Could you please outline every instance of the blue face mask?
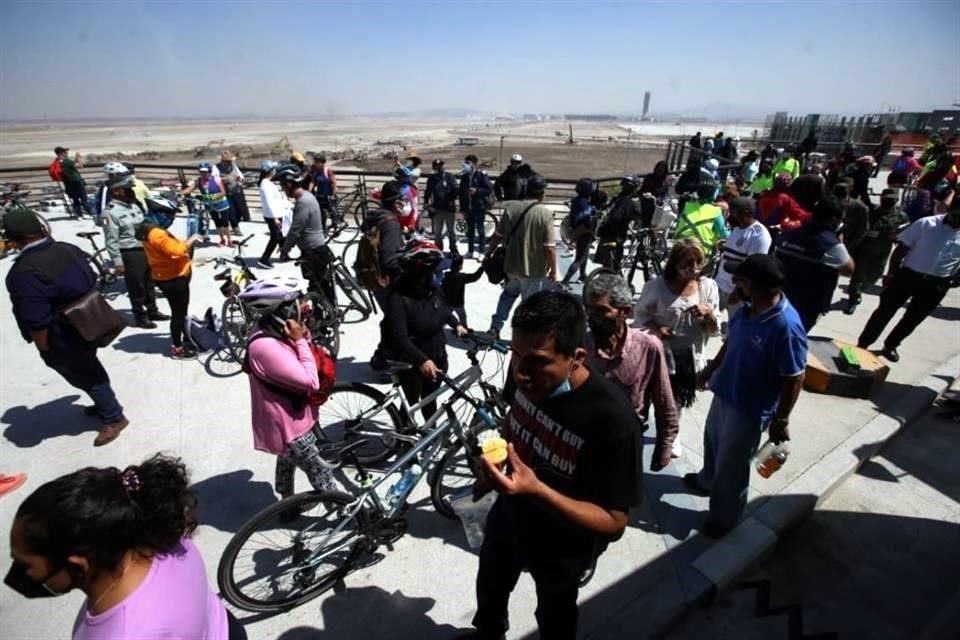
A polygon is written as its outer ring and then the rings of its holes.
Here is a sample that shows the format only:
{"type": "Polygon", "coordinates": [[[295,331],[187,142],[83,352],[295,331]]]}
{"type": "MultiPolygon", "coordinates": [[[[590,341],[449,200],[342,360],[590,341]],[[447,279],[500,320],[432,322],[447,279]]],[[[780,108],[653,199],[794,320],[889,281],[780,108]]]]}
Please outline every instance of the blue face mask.
{"type": "Polygon", "coordinates": [[[551,392],[550,397],[556,397],[568,393],[572,391],[572,387],[570,382],[569,377],[567,377],[551,392]]]}
{"type": "Polygon", "coordinates": [[[462,168],[462,172],[466,174],[468,174],[472,173],[472,165],[469,163],[464,163],[462,168]]]}

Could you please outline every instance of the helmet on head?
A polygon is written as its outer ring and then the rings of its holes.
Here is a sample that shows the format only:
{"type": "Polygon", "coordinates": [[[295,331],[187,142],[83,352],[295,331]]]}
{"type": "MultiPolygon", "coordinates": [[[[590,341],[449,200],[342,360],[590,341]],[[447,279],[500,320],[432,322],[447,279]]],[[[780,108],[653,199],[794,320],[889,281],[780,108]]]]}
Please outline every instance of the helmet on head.
{"type": "Polygon", "coordinates": [[[112,161],[103,165],[103,170],[108,178],[130,173],[129,169],[123,164],[116,161],[112,161]]]}
{"type": "Polygon", "coordinates": [[[305,163],[305,157],[303,153],[298,151],[296,151],[291,154],[290,159],[292,163],[305,163]]]}
{"type": "Polygon", "coordinates": [[[238,297],[242,300],[244,306],[260,314],[270,314],[286,303],[297,300],[305,287],[301,280],[291,277],[277,277],[256,281],[245,287],[238,297]]]}
{"type": "Polygon", "coordinates": [[[133,189],[135,185],[133,176],[128,173],[124,173],[114,177],[113,179],[108,181],[108,185],[110,189],[133,189]]]}
{"type": "Polygon", "coordinates": [[[278,167],[278,163],[273,160],[268,159],[261,162],[260,167],[261,172],[268,172],[274,170],[278,167]]]}
{"type": "Polygon", "coordinates": [[[705,163],[708,169],[715,172],[719,169],[719,161],[715,158],[710,158],[705,163]]]}
{"type": "Polygon", "coordinates": [[[636,176],[631,175],[625,176],[620,179],[620,188],[626,191],[631,191],[636,189],[639,185],[636,176]]]}
{"type": "Polygon", "coordinates": [[[148,210],[152,212],[159,212],[174,215],[179,209],[178,205],[166,198],[158,196],[148,196],[145,201],[148,210]]]}
{"type": "Polygon", "coordinates": [[[281,165],[277,170],[272,180],[276,181],[283,185],[301,184],[302,179],[302,175],[298,167],[291,165],[281,165]]]}
{"type": "Polygon", "coordinates": [[[521,155],[517,153],[511,155],[510,162],[512,163],[516,163],[518,164],[523,162],[523,159],[521,155]]]}
{"type": "Polygon", "coordinates": [[[439,265],[443,257],[442,253],[434,242],[420,239],[412,239],[402,250],[400,256],[401,262],[405,268],[419,268],[433,270],[439,265]]]}
{"type": "Polygon", "coordinates": [[[711,201],[714,199],[716,191],[716,186],[713,180],[704,180],[697,186],[697,197],[702,201],[711,201]]]}
{"type": "Polygon", "coordinates": [[[212,170],[210,163],[203,162],[205,163],[199,163],[197,167],[198,171],[203,172],[211,172],[212,170]]]}
{"type": "Polygon", "coordinates": [[[588,198],[596,191],[596,184],[591,178],[582,178],[575,184],[575,192],[582,197],[588,198]]]}

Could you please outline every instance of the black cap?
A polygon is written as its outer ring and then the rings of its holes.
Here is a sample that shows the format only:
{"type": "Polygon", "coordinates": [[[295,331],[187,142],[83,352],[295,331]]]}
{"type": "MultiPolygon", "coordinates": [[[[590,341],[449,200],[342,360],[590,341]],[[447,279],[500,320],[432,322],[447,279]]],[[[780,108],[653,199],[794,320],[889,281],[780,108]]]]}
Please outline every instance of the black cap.
{"type": "Polygon", "coordinates": [[[747,257],[737,268],[735,272],[735,276],[748,280],[754,285],[764,288],[779,288],[783,284],[785,277],[779,259],[772,255],[766,254],[755,254],[747,257]]]}
{"type": "Polygon", "coordinates": [[[401,196],[401,186],[399,182],[395,181],[385,182],[381,189],[380,196],[381,203],[385,206],[392,206],[392,202],[401,196]]]}
{"type": "Polygon", "coordinates": [[[18,207],[11,210],[3,216],[3,226],[6,237],[12,240],[17,241],[30,236],[43,233],[44,227],[36,213],[27,208],[22,207],[18,207]]]}
{"type": "Polygon", "coordinates": [[[69,150],[70,149],[66,147],[56,146],[54,150],[55,154],[58,155],[65,152],[69,150]]]}

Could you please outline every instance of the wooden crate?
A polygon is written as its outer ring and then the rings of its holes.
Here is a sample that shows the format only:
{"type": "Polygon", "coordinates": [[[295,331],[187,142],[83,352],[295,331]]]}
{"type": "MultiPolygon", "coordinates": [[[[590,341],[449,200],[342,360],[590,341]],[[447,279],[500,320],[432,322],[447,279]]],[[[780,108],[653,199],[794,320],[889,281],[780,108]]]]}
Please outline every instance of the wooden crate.
{"type": "Polygon", "coordinates": [[[839,340],[833,340],[826,338],[811,338],[808,342],[808,357],[804,386],[809,391],[846,397],[867,398],[874,392],[885,379],[890,368],[869,351],[839,340]],[[843,347],[852,347],[860,361],[860,370],[853,370],[846,368],[840,352],[843,347]]]}

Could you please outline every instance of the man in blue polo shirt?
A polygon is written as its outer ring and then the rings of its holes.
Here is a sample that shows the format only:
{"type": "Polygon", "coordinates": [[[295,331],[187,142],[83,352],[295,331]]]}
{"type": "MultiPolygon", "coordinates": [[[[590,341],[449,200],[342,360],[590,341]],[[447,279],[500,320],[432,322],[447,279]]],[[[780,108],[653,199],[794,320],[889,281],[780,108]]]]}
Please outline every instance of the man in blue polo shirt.
{"type": "Polygon", "coordinates": [[[736,526],[746,503],[751,459],[757,448],[763,431],[768,428],[771,440],[778,443],[789,439],[788,424],[790,415],[802,387],[807,355],[806,332],[798,314],[780,290],[785,278],[777,257],[757,254],[747,257],[737,268],[734,278],[737,293],[746,303],[730,320],[727,339],[717,356],[700,374],[701,389],[709,383],[714,395],[706,422],[704,444],[704,465],[700,472],[684,475],[684,482],[696,493],[710,496],[709,516],[701,532],[710,537],[720,537],[736,526]]]}

